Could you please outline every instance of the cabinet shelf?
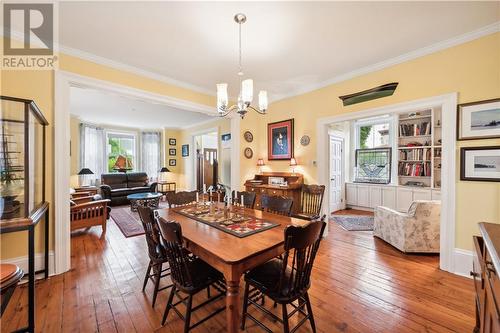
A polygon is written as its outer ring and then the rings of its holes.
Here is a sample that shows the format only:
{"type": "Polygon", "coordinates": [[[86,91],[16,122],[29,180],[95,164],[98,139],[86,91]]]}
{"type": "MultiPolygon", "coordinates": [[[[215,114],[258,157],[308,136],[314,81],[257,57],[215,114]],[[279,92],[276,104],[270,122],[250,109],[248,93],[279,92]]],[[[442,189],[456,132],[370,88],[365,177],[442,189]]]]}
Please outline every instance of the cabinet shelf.
{"type": "Polygon", "coordinates": [[[410,147],[398,147],[398,149],[403,150],[408,149],[412,149],[427,148],[431,148],[431,146],[412,146],[410,147]]]}
{"type": "Polygon", "coordinates": [[[411,138],[415,139],[416,138],[426,138],[431,137],[430,133],[429,135],[425,134],[426,135],[422,135],[408,136],[399,136],[399,139],[404,139],[411,138]]]}
{"type": "Polygon", "coordinates": [[[429,115],[421,115],[423,116],[407,117],[403,118],[399,118],[400,123],[402,121],[411,121],[421,119],[431,118],[433,116],[429,115]]]}

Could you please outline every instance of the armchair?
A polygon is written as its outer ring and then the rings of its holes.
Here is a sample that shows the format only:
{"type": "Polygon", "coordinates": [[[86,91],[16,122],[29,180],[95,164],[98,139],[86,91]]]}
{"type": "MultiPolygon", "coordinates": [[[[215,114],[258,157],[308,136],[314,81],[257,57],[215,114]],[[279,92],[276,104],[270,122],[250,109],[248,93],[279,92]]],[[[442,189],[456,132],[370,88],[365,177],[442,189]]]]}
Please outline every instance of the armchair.
{"type": "Polygon", "coordinates": [[[380,238],[403,252],[432,253],[440,253],[440,208],[441,206],[439,201],[413,201],[407,213],[401,213],[389,208],[380,206],[375,208],[374,227],[374,236],[380,238]]]}
{"type": "Polygon", "coordinates": [[[93,226],[102,225],[103,235],[106,231],[106,224],[108,217],[108,204],[110,201],[108,198],[103,200],[91,201],[83,203],[76,204],[70,207],[70,227],[71,231],[82,228],[89,228],[93,226]]]}

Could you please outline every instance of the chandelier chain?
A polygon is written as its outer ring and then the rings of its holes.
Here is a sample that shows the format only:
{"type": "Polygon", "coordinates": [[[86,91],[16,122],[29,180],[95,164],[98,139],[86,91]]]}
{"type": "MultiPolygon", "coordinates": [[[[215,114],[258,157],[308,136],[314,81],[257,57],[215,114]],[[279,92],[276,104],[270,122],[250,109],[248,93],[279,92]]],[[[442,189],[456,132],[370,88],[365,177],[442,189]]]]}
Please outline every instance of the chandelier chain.
{"type": "Polygon", "coordinates": [[[241,31],[242,23],[239,23],[239,74],[240,72],[242,76],[243,75],[242,66],[242,40],[241,31]]]}

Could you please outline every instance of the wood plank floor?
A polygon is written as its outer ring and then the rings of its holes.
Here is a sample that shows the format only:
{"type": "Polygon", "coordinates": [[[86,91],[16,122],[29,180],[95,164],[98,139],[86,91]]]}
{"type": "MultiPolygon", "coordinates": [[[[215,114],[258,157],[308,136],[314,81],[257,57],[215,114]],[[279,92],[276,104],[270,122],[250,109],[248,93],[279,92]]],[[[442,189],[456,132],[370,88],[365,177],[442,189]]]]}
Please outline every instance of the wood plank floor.
{"type": "MultiPolygon", "coordinates": [[[[322,242],[314,271],[310,293],[318,331],[325,332],[471,332],[474,324],[474,298],[472,281],[438,270],[438,256],[404,255],[382,241],[374,238],[370,232],[348,232],[331,222],[329,236],[322,242]]],[[[155,310],[151,307],[152,285],[148,286],[145,293],[141,292],[142,281],[148,262],[144,237],[125,238],[114,223],[110,220],[105,238],[100,238],[101,230],[98,226],[87,233],[75,234],[72,240],[71,271],[37,283],[36,325],[39,332],[182,332],[182,322],[172,311],[166,327],[161,327],[160,322],[168,291],[160,292],[155,310]]],[[[27,319],[27,288],[23,286],[16,290],[7,309],[0,322],[1,332],[10,332],[24,325],[27,319]]],[[[225,315],[221,313],[195,329],[194,332],[225,332],[225,315]]],[[[281,331],[280,327],[257,312],[250,310],[256,317],[261,319],[276,332],[281,331]]],[[[247,332],[262,332],[254,323],[247,321],[247,332]]],[[[192,316],[197,320],[207,313],[203,308],[192,316]]],[[[299,332],[309,332],[309,325],[304,325],[299,332]]],[[[206,293],[201,293],[196,301],[202,301],[206,293]]]]}

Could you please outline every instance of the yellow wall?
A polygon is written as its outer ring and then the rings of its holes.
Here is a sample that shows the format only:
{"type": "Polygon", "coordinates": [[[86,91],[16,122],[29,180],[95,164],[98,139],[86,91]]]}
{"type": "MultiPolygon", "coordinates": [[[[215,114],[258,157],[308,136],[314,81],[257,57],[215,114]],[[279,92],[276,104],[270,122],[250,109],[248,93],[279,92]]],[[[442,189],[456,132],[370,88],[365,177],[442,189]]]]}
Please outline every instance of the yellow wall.
{"type": "MultiPolygon", "coordinates": [[[[242,121],[241,133],[250,128],[256,140],[249,145],[242,140],[241,150],[247,145],[254,149],[254,158],[250,160],[242,159],[241,165],[242,181],[252,176],[257,169],[255,165],[258,157],[267,157],[267,123],[291,118],[295,118],[295,154],[300,165],[296,172],[304,172],[306,182],[313,183],[317,181],[317,167],[312,164],[316,158],[316,122],[318,118],[358,111],[454,92],[458,92],[458,102],[463,103],[500,97],[500,32],[488,36],[382,70],[361,76],[301,95],[282,100],[271,104],[267,115],[263,116],[251,113],[242,121]],[[399,86],[393,96],[345,107],[337,96],[349,94],[390,82],[399,82],[399,86]],[[298,141],[305,133],[311,137],[310,146],[302,147],[298,141]]],[[[460,182],[457,175],[456,230],[456,248],[471,249],[471,236],[479,231],[476,225],[478,221],[500,222],[500,183],[476,182],[460,182]]],[[[477,140],[458,143],[457,154],[457,166],[459,147],[466,146],[500,145],[500,138],[491,140],[477,140]]],[[[266,160],[267,170],[278,171],[289,171],[288,161],[270,162],[266,160]]]]}

